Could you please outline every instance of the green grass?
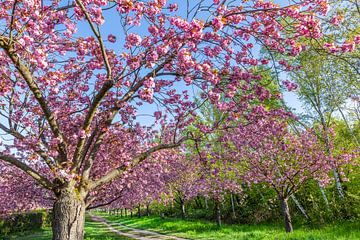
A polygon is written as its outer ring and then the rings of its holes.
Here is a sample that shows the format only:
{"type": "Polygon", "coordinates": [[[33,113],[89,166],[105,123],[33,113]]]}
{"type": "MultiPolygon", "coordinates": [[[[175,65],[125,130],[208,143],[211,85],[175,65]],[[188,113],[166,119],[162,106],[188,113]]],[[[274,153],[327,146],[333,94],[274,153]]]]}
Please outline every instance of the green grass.
{"type": "MultiPolygon", "coordinates": [[[[321,228],[308,227],[304,226],[295,226],[295,231],[289,235],[285,233],[281,224],[239,225],[225,225],[220,229],[213,223],[205,221],[195,220],[185,220],[170,218],[163,219],[159,217],[123,218],[113,215],[109,215],[98,212],[96,214],[103,216],[110,222],[113,227],[127,233],[129,229],[119,226],[118,223],[124,224],[131,227],[150,230],[164,234],[177,236],[192,239],[214,240],[218,239],[245,240],[280,240],[284,239],[293,240],[360,240],[360,222],[346,222],[334,224],[330,224],[321,228]]],[[[87,218],[85,230],[85,240],[127,240],[128,238],[117,235],[108,231],[105,226],[98,222],[94,222],[87,218]]],[[[28,240],[51,240],[51,229],[43,229],[45,230],[34,232],[28,232],[21,234],[11,236],[7,239],[28,240]]]]}
{"type": "MultiPolygon", "coordinates": [[[[117,234],[108,231],[105,226],[100,223],[92,221],[87,217],[86,219],[85,232],[85,240],[128,240],[129,238],[117,235],[117,234]]],[[[26,232],[19,234],[15,234],[10,236],[6,238],[0,236],[0,239],[19,240],[48,240],[52,239],[52,233],[50,228],[47,228],[42,230],[34,232],[26,232]]]]}
{"type": "Polygon", "coordinates": [[[210,222],[195,220],[185,220],[168,218],[162,219],[160,217],[124,218],[113,215],[107,215],[103,213],[95,213],[104,217],[113,223],[112,226],[115,227],[114,223],[121,223],[131,227],[150,230],[170,235],[193,239],[200,239],[213,240],[220,239],[249,240],[261,240],[259,239],[279,240],[285,239],[292,240],[360,240],[360,222],[347,222],[332,224],[319,228],[300,226],[294,226],[295,230],[292,234],[285,234],[282,224],[236,225],[225,225],[220,229],[214,224],[210,222]]]}

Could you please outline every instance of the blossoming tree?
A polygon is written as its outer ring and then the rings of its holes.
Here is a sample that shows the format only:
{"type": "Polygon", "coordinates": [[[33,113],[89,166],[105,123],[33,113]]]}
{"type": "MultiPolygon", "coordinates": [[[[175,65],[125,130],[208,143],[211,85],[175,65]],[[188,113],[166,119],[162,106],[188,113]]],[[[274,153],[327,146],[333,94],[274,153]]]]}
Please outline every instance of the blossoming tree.
{"type": "Polygon", "coordinates": [[[284,119],[275,118],[272,112],[264,112],[264,117],[260,118],[247,126],[240,126],[232,131],[226,138],[233,144],[234,152],[232,153],[234,161],[238,163],[241,179],[249,184],[265,183],[275,191],[278,197],[284,219],[284,223],[286,232],[293,231],[290,212],[288,205],[288,198],[298,191],[305,182],[312,179],[316,180],[323,186],[327,185],[331,180],[329,176],[330,170],[334,168],[338,168],[351,161],[352,156],[344,153],[335,158],[326,154],[324,150],[321,142],[315,132],[308,130],[297,134],[289,132],[287,125],[284,119]]]}
{"type": "MultiPolygon", "coordinates": [[[[258,83],[261,78],[250,70],[254,66],[268,64],[269,60],[255,57],[259,44],[272,51],[295,55],[303,49],[296,40],[303,37],[316,38],[321,36],[320,24],[315,16],[327,13],[326,0],[301,1],[285,7],[268,1],[228,1],[213,0],[197,1],[179,6],[174,2],[169,3],[165,0],[76,0],[72,2],[55,0],[5,0],[0,2],[0,128],[5,137],[1,143],[0,158],[6,169],[33,181],[38,189],[45,189],[53,199],[53,239],[83,239],[84,214],[87,206],[94,202],[100,189],[119,179],[124,179],[128,173],[159,151],[180,146],[183,142],[192,138],[190,133],[178,134],[193,121],[198,107],[188,90],[201,91],[204,102],[208,99],[224,111],[233,110],[238,115],[248,113],[249,103],[257,98],[264,99],[267,95],[258,83]],[[139,124],[152,125],[138,119],[144,114],[153,115],[154,124],[166,128],[165,136],[139,124]],[[232,101],[236,95],[238,102],[232,101]]],[[[12,178],[1,178],[1,184],[5,180],[8,187],[12,178]]]]}

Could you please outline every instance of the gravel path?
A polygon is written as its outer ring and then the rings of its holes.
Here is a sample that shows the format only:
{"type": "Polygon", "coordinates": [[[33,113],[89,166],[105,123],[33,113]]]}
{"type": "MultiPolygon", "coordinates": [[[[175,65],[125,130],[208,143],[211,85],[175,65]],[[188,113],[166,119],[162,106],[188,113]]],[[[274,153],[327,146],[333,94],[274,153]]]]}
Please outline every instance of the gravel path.
{"type": "Polygon", "coordinates": [[[94,221],[99,222],[106,226],[108,230],[119,235],[134,239],[141,240],[152,240],[156,239],[163,240],[185,240],[185,238],[181,238],[173,236],[162,234],[155,232],[133,228],[119,223],[115,223],[107,221],[106,219],[99,216],[92,215],[90,214],[91,219],[94,221]],[[114,226],[120,226],[124,231],[119,230],[113,227],[114,226]]]}

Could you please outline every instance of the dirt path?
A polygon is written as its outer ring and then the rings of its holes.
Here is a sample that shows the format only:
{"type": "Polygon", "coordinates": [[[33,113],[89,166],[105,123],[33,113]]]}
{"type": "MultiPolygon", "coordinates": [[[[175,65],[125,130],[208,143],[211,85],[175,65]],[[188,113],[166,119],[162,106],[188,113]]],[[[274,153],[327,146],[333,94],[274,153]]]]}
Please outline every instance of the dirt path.
{"type": "Polygon", "coordinates": [[[90,214],[91,219],[94,221],[99,222],[105,225],[108,229],[110,231],[119,235],[134,239],[141,240],[152,240],[156,239],[163,240],[186,240],[183,238],[176,237],[174,236],[170,236],[146,230],[143,230],[130,227],[127,226],[119,223],[113,223],[108,221],[104,218],[90,214]],[[116,226],[121,227],[122,231],[115,228],[112,226],[116,226]]]}

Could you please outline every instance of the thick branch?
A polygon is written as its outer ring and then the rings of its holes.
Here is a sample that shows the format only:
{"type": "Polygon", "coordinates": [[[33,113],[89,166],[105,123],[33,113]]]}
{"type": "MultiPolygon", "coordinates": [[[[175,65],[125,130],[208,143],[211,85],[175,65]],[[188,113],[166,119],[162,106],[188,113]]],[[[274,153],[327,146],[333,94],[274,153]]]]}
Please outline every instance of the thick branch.
{"type": "MultiPolygon", "coordinates": [[[[145,76],[132,87],[119,101],[120,104],[109,110],[111,110],[111,111],[108,118],[106,119],[105,123],[105,127],[109,127],[115,117],[117,112],[120,108],[122,104],[120,103],[124,103],[130,100],[133,95],[141,88],[143,84],[146,79],[152,76],[156,76],[158,72],[162,70],[166,64],[167,64],[173,59],[174,55],[170,55],[165,61],[156,67],[153,71],[149,73],[145,76]]],[[[90,156],[84,166],[83,179],[87,180],[90,174],[90,172],[98,150],[103,141],[104,137],[106,133],[106,130],[100,133],[96,142],[94,146],[91,151],[90,156]]],[[[77,164],[73,166],[73,169],[79,169],[83,159],[79,159],[77,164]]],[[[79,157],[82,156],[83,158],[87,157],[83,154],[81,155],[79,151],[79,157]]],[[[85,142],[81,144],[84,146],[85,142]]]]}
{"type": "Polygon", "coordinates": [[[125,190],[123,188],[118,195],[116,196],[118,197],[112,198],[114,199],[107,201],[109,202],[102,203],[92,206],[90,205],[91,203],[89,205],[87,208],[87,210],[95,209],[101,207],[103,207],[109,205],[119,199],[123,196],[122,192],[125,190]]]}
{"type": "MultiPolygon", "coordinates": [[[[4,125],[0,123],[0,129],[18,139],[21,140],[25,139],[25,138],[22,134],[17,131],[13,129],[8,128],[4,125]]],[[[55,166],[54,165],[50,160],[48,154],[42,150],[36,150],[35,152],[44,160],[51,170],[55,170],[55,166]]]]}
{"type": "MultiPolygon", "coordinates": [[[[83,178],[86,182],[88,180],[90,175],[91,169],[92,167],[97,154],[98,150],[100,147],[106,134],[106,129],[99,134],[99,135],[92,149],[91,150],[89,157],[85,163],[84,168],[84,169],[82,176],[82,180],[83,178]]],[[[112,117],[110,121],[112,121],[113,118],[112,117]]]]}
{"type": "Polygon", "coordinates": [[[28,67],[23,64],[20,59],[14,51],[12,46],[8,45],[9,42],[7,38],[0,36],[0,47],[5,50],[5,51],[13,63],[16,68],[22,76],[39,104],[52,131],[56,138],[60,139],[60,143],[58,145],[60,156],[63,162],[67,161],[67,150],[63,135],[61,131],[54,115],[47,104],[46,100],[35,81],[34,80],[32,75],[28,67]]]}
{"type": "Polygon", "coordinates": [[[51,190],[52,186],[51,182],[46,178],[38,173],[38,172],[16,158],[12,156],[4,155],[0,154],[0,159],[15,166],[20,169],[26,173],[34,179],[40,184],[44,187],[50,190],[51,190]]]}
{"type": "MultiPolygon", "coordinates": [[[[92,22],[90,17],[85,7],[81,1],[77,0],[76,2],[79,6],[84,14],[92,30],[98,41],[102,55],[107,74],[107,79],[106,81],[100,90],[96,95],[90,107],[87,115],[84,122],[83,129],[86,133],[89,130],[97,109],[99,106],[102,100],[113,86],[115,81],[112,78],[112,71],[103,41],[99,30],[97,30],[92,22]]],[[[79,140],[76,148],[73,159],[73,168],[78,168],[81,163],[81,157],[82,153],[85,143],[85,137],[79,140]]]]}

